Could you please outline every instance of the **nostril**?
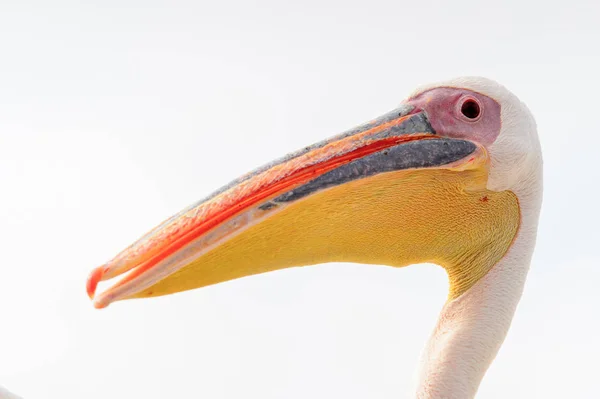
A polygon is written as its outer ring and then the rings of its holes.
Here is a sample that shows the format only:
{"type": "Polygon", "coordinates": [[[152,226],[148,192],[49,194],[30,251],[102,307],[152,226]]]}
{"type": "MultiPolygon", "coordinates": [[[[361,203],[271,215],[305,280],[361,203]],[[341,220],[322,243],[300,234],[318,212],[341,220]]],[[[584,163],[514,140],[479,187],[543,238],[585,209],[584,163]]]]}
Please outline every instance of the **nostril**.
{"type": "Polygon", "coordinates": [[[422,113],[422,117],[426,126],[426,128],[423,132],[435,135],[437,134],[437,133],[430,120],[426,112],[425,111],[421,111],[422,113]]]}

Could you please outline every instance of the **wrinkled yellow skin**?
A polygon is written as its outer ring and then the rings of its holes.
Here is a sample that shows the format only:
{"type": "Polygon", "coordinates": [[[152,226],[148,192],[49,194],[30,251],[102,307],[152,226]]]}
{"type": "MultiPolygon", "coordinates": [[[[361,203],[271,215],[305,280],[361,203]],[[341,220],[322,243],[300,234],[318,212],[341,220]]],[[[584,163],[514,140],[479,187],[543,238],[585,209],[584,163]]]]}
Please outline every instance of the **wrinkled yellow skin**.
{"type": "Polygon", "coordinates": [[[139,297],[157,296],[201,287],[242,277],[291,267],[333,262],[348,262],[385,265],[400,267],[420,263],[434,263],[446,268],[450,282],[449,299],[457,298],[479,280],[504,256],[516,235],[520,221],[518,200],[512,192],[491,192],[484,187],[487,179],[486,169],[482,167],[460,171],[439,169],[409,170],[385,173],[340,185],[314,194],[285,206],[266,219],[253,225],[173,274],[134,296],[139,297]]]}

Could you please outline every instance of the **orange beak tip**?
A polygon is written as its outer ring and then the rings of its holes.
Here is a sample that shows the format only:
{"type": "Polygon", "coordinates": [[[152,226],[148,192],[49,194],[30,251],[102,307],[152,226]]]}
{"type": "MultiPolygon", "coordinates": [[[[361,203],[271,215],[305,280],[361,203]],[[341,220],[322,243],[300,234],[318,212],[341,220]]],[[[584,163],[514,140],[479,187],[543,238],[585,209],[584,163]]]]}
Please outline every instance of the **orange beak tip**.
{"type": "Polygon", "coordinates": [[[86,284],[86,290],[88,295],[90,299],[94,299],[95,294],[98,283],[100,282],[104,273],[104,266],[94,268],[88,277],[86,284]]]}
{"type": "Polygon", "coordinates": [[[103,309],[107,307],[108,305],[109,304],[101,301],[93,301],[93,305],[95,309],[103,309]]]}

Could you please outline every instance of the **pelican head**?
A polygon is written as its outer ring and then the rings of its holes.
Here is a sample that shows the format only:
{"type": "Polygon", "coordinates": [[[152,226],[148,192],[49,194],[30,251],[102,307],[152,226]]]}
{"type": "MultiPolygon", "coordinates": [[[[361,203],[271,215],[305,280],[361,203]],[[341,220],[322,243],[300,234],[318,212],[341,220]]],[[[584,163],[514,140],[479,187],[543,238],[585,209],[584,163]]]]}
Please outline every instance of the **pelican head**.
{"type": "Polygon", "coordinates": [[[464,77],[420,88],[393,110],[361,126],[298,151],[247,174],[162,223],[111,260],[91,272],[86,289],[98,309],[120,300],[165,295],[283,268],[333,262],[352,262],[400,267],[420,263],[435,263],[446,269],[449,279],[449,293],[437,326],[423,353],[416,393],[418,398],[472,397],[505,336],[520,297],[534,247],[542,189],[542,160],[535,122],[528,108],[512,93],[494,81],[478,77],[464,77]],[[96,296],[98,282],[125,275],[110,287],[96,296]]]}

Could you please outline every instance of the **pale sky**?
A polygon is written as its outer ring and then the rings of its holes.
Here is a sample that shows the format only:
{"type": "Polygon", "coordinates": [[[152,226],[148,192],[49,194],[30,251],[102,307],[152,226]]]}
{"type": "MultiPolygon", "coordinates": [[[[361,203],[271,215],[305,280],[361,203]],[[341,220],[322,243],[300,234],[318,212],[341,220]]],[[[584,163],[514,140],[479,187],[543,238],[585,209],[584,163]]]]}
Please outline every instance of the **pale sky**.
{"type": "Polygon", "coordinates": [[[597,1],[510,1],[506,2],[442,1],[158,1],[32,2],[0,0],[0,384],[28,399],[299,398],[408,398],[419,354],[433,327],[448,290],[444,270],[428,264],[401,269],[349,264],[335,264],[273,273],[152,300],[119,302],[102,311],[94,310],[85,293],[86,274],[167,217],[247,171],[284,154],[376,117],[394,107],[418,85],[462,75],[483,75],[503,83],[529,105],[536,117],[545,160],[545,191],[538,243],[526,289],[508,338],[481,385],[478,398],[597,398],[600,345],[599,169],[600,5],[597,1]]]}

